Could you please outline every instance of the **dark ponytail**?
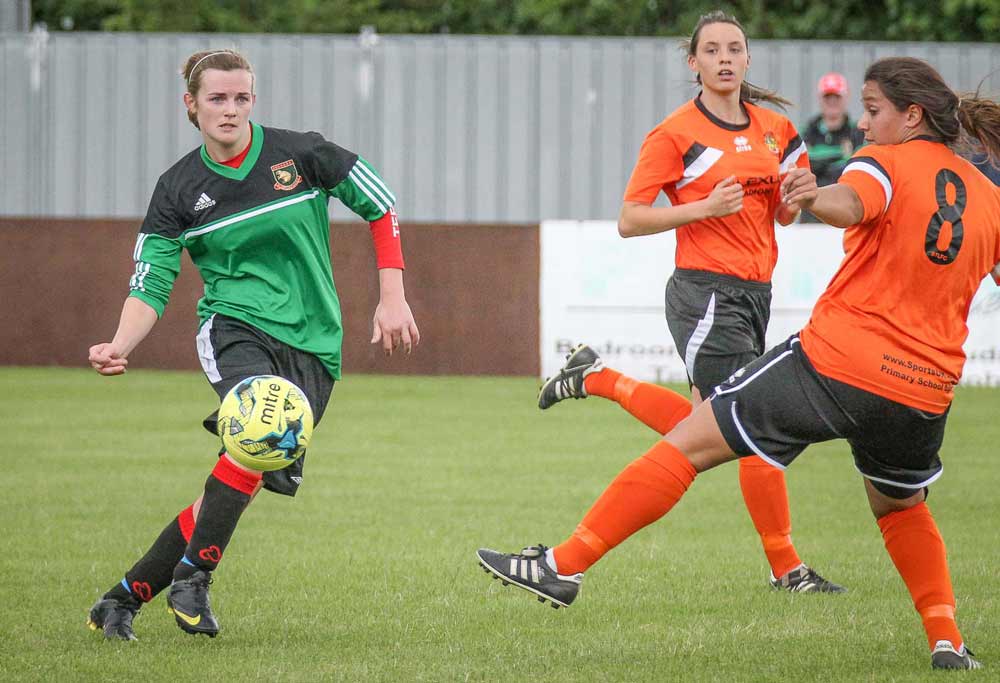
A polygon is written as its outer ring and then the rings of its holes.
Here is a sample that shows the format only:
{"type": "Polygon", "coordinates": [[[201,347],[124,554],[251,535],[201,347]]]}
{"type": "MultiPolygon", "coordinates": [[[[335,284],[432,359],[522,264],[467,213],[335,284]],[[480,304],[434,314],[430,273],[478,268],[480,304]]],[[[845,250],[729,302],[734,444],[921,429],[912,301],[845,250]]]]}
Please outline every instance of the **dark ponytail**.
{"type": "Polygon", "coordinates": [[[933,137],[959,151],[968,151],[968,137],[975,138],[986,152],[991,162],[996,166],[1000,161],[1000,104],[989,98],[981,97],[978,91],[960,96],[953,91],[935,69],[924,61],[909,57],[891,57],[875,61],[865,72],[865,81],[876,82],[884,95],[900,112],[914,103],[922,108],[925,122],[933,137]]]}
{"type": "Polygon", "coordinates": [[[996,168],[1000,166],[1000,104],[990,99],[980,97],[978,92],[961,96],[957,109],[957,117],[961,126],[969,135],[977,140],[985,151],[991,164],[996,168]]]}

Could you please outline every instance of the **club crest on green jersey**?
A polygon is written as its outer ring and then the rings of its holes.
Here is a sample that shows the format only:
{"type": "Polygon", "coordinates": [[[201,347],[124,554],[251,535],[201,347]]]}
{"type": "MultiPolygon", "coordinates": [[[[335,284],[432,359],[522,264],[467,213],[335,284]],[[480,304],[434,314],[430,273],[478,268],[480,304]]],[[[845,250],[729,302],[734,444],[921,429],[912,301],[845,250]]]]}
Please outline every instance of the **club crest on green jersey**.
{"type": "Polygon", "coordinates": [[[302,182],[302,178],[299,174],[293,160],[291,159],[269,167],[275,180],[274,189],[277,190],[287,191],[293,189],[302,182]]]}

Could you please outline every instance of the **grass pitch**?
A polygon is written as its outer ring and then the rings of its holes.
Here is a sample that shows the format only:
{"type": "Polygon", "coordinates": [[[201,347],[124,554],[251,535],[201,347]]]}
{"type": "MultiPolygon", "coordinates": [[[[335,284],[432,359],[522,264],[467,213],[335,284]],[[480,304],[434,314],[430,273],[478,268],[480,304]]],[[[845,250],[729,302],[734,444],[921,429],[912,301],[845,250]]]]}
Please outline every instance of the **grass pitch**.
{"type": "MultiPolygon", "coordinates": [[[[0,411],[5,423],[2,514],[0,680],[535,681],[900,681],[941,680],[932,673],[920,621],[882,545],[845,443],[812,446],[788,472],[796,544],[804,560],[851,591],[845,596],[786,595],[766,587],[767,566],[740,496],[734,463],[702,475],[671,515],[631,538],[589,572],[578,602],[568,610],[552,610],[521,590],[501,587],[475,566],[474,550],[483,545],[505,550],[562,540],[617,472],[657,438],[615,405],[599,399],[568,402],[543,413],[535,408],[535,380],[511,378],[349,377],[339,385],[310,450],[305,482],[296,500],[262,493],[247,511],[218,572],[211,596],[223,630],[216,640],[187,636],[175,626],[160,595],[135,620],[139,643],[109,643],[83,626],[88,608],[142,554],[165,524],[197,495],[212,464],[216,441],[199,427],[216,398],[198,374],[134,370],[123,378],[104,379],[81,369],[0,369],[0,411]]],[[[944,450],[945,473],[929,500],[948,545],[963,634],[988,667],[976,680],[994,680],[1000,670],[1000,466],[1000,390],[964,389],[957,394],[944,450]]]]}

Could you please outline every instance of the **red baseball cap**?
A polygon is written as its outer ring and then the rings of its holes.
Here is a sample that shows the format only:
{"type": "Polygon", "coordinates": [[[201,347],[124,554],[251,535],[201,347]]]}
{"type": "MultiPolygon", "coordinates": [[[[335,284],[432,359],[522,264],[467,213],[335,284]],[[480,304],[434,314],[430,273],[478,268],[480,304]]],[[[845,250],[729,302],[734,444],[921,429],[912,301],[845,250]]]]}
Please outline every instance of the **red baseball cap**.
{"type": "Polygon", "coordinates": [[[817,89],[820,96],[830,94],[834,94],[844,96],[848,95],[848,86],[846,78],[842,74],[835,72],[830,72],[821,77],[818,83],[817,89]]]}

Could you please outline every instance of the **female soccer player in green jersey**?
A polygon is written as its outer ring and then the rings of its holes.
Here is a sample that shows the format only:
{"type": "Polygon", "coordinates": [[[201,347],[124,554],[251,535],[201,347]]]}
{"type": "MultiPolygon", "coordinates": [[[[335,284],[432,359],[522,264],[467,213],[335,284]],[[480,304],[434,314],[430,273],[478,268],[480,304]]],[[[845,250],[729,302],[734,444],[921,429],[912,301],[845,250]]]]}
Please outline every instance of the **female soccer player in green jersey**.
{"type": "MultiPolygon", "coordinates": [[[[334,196],[371,225],[380,283],[380,302],[375,310],[372,343],[380,343],[386,355],[402,347],[408,354],[420,336],[404,294],[402,272],[404,267],[392,192],[364,159],[324,139],[321,135],[263,127],[249,119],[255,100],[253,68],[243,56],[232,50],[198,52],[189,57],[182,72],[187,88],[184,98],[188,117],[202,135],[204,144],[186,155],[159,178],[133,252],[136,267],[114,339],[90,347],[89,362],[103,376],[124,374],[130,352],[147,336],[164,310],[186,248],[204,281],[204,295],[198,303],[197,349],[205,375],[220,397],[247,376],[271,374],[285,377],[305,391],[318,425],[341,370],[341,312],[330,263],[328,200],[334,196]]],[[[170,522],[143,557],[91,608],[88,624],[112,639],[135,640],[131,622],[141,606],[170,585],[168,604],[180,628],[189,633],[218,634],[219,626],[209,606],[208,585],[243,511],[261,487],[293,496],[302,480],[304,456],[285,469],[263,473],[245,469],[223,451],[197,500],[170,522]]],[[[204,426],[215,434],[217,414],[206,418],[204,426]]]]}

